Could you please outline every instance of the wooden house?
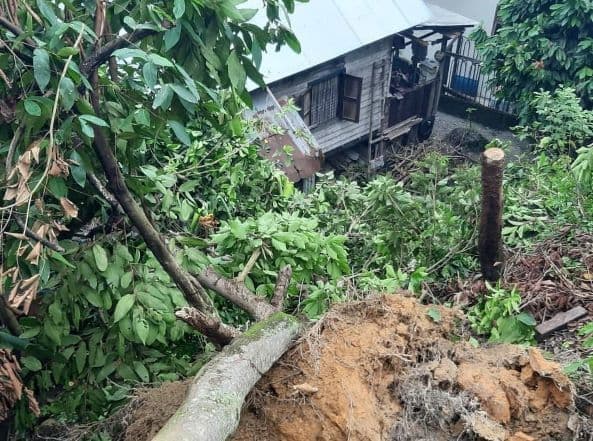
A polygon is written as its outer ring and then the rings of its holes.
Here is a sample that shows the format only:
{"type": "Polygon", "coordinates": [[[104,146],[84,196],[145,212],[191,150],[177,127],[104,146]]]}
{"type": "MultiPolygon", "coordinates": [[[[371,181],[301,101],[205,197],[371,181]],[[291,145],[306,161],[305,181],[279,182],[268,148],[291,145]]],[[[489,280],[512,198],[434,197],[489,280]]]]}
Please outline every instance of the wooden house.
{"type": "Polygon", "coordinates": [[[433,60],[427,59],[431,45],[444,51],[448,42],[476,22],[419,0],[311,0],[307,3],[296,3],[296,10],[290,17],[290,25],[300,41],[302,49],[298,54],[288,48],[264,54],[260,69],[268,86],[264,88],[250,85],[254,108],[250,115],[285,129],[284,133],[274,130],[261,130],[259,136],[264,147],[264,156],[277,159],[283,169],[287,161],[285,151],[288,144],[297,156],[288,176],[295,181],[312,178],[319,169],[322,158],[338,154],[355,145],[366,144],[365,159],[372,169],[382,166],[383,144],[410,133],[421,138],[430,135],[440,92],[442,54],[438,52],[433,60]],[[294,102],[300,111],[281,111],[281,103],[294,102]]]}

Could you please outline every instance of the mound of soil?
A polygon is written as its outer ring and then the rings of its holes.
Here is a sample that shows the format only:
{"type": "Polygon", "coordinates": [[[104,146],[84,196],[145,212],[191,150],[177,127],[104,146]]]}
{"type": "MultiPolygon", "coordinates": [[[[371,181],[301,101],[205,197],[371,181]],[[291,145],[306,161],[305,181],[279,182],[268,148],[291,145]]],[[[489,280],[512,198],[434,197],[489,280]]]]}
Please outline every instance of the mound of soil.
{"type": "Polygon", "coordinates": [[[458,146],[473,152],[482,152],[489,141],[479,131],[468,128],[459,127],[452,130],[444,137],[444,141],[454,146],[458,146]]]}
{"type": "Polygon", "coordinates": [[[539,440],[577,440],[578,418],[573,413],[573,387],[558,365],[544,359],[537,350],[510,346],[475,348],[465,341],[461,314],[448,308],[422,306],[415,299],[393,295],[337,306],[269,371],[256,386],[245,405],[240,426],[233,441],[390,440],[539,440]]]}

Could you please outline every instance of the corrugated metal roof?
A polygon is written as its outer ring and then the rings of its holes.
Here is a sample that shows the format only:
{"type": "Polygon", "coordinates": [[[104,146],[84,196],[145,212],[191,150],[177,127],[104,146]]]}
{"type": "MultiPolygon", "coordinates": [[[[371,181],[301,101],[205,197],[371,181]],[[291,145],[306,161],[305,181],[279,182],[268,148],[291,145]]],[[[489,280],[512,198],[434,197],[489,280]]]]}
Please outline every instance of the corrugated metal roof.
{"type": "MultiPolygon", "coordinates": [[[[356,49],[417,25],[431,19],[431,12],[423,0],[309,0],[308,4],[297,2],[294,14],[290,15],[290,26],[301,43],[302,50],[299,55],[286,46],[277,53],[270,49],[263,57],[262,65],[260,69],[266,82],[270,83],[282,79],[350,52],[356,49]]],[[[249,0],[240,6],[261,9],[262,4],[261,0],[249,0]]],[[[252,21],[263,26],[265,22],[265,11],[261,10],[252,21]]],[[[248,84],[250,90],[257,89],[256,85],[248,84]]]]}
{"type": "Polygon", "coordinates": [[[428,6],[431,12],[432,16],[428,21],[422,23],[423,26],[439,28],[437,27],[453,27],[457,26],[464,27],[471,27],[479,25],[479,22],[475,20],[439,6],[432,3],[428,3],[428,6]]]}
{"type": "Polygon", "coordinates": [[[291,181],[296,182],[316,174],[321,169],[321,159],[319,155],[320,147],[310,130],[296,111],[286,107],[286,101],[276,99],[268,89],[256,93],[253,98],[253,109],[246,110],[245,117],[254,121],[255,132],[253,136],[259,138],[261,144],[260,155],[272,161],[284,172],[291,181]],[[285,147],[290,147],[292,152],[287,152],[285,147]]]}

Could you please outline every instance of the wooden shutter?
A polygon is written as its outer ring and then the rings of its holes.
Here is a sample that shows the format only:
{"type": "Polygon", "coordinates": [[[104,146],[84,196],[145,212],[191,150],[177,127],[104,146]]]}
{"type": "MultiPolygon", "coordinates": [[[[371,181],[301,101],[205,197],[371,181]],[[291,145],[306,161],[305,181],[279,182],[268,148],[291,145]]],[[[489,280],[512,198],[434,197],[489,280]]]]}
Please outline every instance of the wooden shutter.
{"type": "Polygon", "coordinates": [[[299,114],[307,126],[311,126],[311,91],[310,87],[307,91],[300,95],[296,101],[297,106],[300,108],[299,114]]]}
{"type": "Polygon", "coordinates": [[[362,78],[361,78],[345,74],[342,75],[340,101],[340,117],[344,120],[350,121],[358,123],[360,120],[361,100],[362,90],[362,78]]]}

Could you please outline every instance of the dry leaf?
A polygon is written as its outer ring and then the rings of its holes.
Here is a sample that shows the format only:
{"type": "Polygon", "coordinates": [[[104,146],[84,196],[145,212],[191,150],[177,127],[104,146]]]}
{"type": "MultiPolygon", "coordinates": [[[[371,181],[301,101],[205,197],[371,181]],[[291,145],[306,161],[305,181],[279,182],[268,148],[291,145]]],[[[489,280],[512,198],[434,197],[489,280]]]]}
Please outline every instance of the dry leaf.
{"type": "Polygon", "coordinates": [[[72,218],[76,218],[78,215],[78,210],[77,206],[68,199],[64,197],[60,198],[60,203],[64,212],[68,217],[72,218]]]}
{"type": "Polygon", "coordinates": [[[42,249],[42,244],[38,241],[34,246],[29,254],[27,255],[26,260],[30,262],[30,263],[34,265],[38,265],[42,249]]]}
{"type": "Polygon", "coordinates": [[[591,272],[587,272],[583,274],[582,278],[587,281],[593,281],[593,274],[591,272]]]}
{"type": "Polygon", "coordinates": [[[41,212],[45,211],[44,210],[44,203],[42,199],[38,198],[37,198],[34,203],[35,207],[41,212]]]}
{"type": "Polygon", "coordinates": [[[314,394],[318,392],[319,390],[318,388],[311,385],[307,383],[302,383],[304,384],[294,385],[291,387],[297,392],[299,392],[307,394],[314,394]]]}
{"type": "Polygon", "coordinates": [[[3,200],[8,201],[15,199],[18,192],[18,184],[13,184],[9,186],[7,186],[3,199],[3,200]]]}
{"type": "Polygon", "coordinates": [[[34,162],[39,163],[40,148],[41,140],[37,140],[32,143],[28,150],[31,152],[32,158],[36,161],[34,162]]]}
{"type": "Polygon", "coordinates": [[[67,163],[62,159],[61,158],[57,158],[57,159],[53,161],[50,169],[48,173],[51,176],[59,177],[60,176],[67,177],[69,174],[69,167],[67,163]]]}
{"type": "Polygon", "coordinates": [[[21,399],[24,392],[29,402],[29,408],[35,415],[39,416],[39,406],[32,392],[24,387],[20,375],[21,368],[14,354],[9,349],[0,349],[0,421],[4,421],[8,416],[11,410],[17,403],[21,399]]]}
{"type": "Polygon", "coordinates": [[[19,233],[14,233],[6,232],[8,233],[4,233],[8,236],[13,237],[19,240],[28,240],[27,236],[25,234],[19,233]]]}
{"type": "Polygon", "coordinates": [[[23,204],[28,202],[31,196],[31,194],[27,185],[25,181],[21,181],[18,188],[15,203],[16,206],[24,205],[23,204]]]}
{"type": "Polygon", "coordinates": [[[13,288],[9,294],[8,303],[11,308],[24,314],[27,315],[30,309],[31,304],[37,295],[40,276],[38,274],[30,278],[19,281],[13,288]]]}
{"type": "Polygon", "coordinates": [[[64,225],[56,221],[53,221],[52,224],[53,228],[61,232],[68,231],[70,230],[64,225]]]}

